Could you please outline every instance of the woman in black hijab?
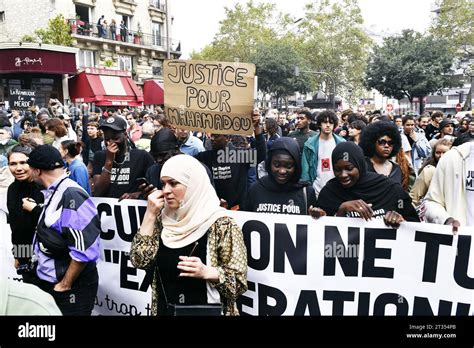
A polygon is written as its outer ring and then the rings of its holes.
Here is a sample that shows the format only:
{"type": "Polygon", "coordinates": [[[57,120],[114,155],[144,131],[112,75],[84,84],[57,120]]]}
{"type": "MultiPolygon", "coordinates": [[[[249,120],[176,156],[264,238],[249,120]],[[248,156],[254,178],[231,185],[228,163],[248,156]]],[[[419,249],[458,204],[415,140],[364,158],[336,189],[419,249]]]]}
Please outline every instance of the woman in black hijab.
{"type": "Polygon", "coordinates": [[[386,224],[393,227],[398,227],[400,223],[406,220],[411,221],[420,221],[407,193],[403,190],[400,184],[382,175],[367,171],[367,166],[362,149],[352,142],[345,142],[337,145],[332,154],[335,178],[329,181],[321,191],[318,200],[317,206],[323,209],[329,216],[361,217],[367,220],[374,218],[383,218],[386,224]]]}
{"type": "Polygon", "coordinates": [[[286,214],[307,215],[309,212],[313,217],[318,217],[325,214],[321,209],[313,208],[316,202],[316,196],[313,188],[308,182],[300,181],[301,171],[301,153],[297,142],[291,138],[283,137],[275,140],[271,148],[267,153],[267,158],[265,162],[266,170],[268,174],[260,179],[251,186],[245,203],[241,209],[254,212],[286,214]]]}

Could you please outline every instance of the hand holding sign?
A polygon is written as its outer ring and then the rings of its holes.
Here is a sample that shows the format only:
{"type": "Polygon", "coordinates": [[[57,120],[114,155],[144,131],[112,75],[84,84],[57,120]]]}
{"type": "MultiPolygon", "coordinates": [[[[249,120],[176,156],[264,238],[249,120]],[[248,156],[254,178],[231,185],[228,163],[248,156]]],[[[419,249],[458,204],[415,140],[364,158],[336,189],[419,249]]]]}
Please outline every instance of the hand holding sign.
{"type": "Polygon", "coordinates": [[[260,123],[261,119],[260,113],[258,110],[254,110],[252,114],[252,121],[255,135],[257,135],[263,133],[263,128],[262,128],[260,123]]]}
{"type": "Polygon", "coordinates": [[[360,200],[347,201],[341,204],[337,213],[337,216],[344,216],[347,214],[345,213],[353,212],[357,213],[363,218],[368,221],[369,220],[371,220],[373,215],[372,204],[368,204],[364,201],[360,199],[360,200]]]}
{"type": "Polygon", "coordinates": [[[456,235],[460,226],[461,225],[459,221],[451,217],[447,219],[444,224],[447,225],[451,225],[452,227],[453,234],[456,235]]]}
{"type": "Polygon", "coordinates": [[[386,225],[391,227],[398,228],[400,227],[400,223],[405,221],[405,220],[402,215],[397,212],[393,211],[390,211],[386,213],[384,217],[384,221],[386,225]]]}

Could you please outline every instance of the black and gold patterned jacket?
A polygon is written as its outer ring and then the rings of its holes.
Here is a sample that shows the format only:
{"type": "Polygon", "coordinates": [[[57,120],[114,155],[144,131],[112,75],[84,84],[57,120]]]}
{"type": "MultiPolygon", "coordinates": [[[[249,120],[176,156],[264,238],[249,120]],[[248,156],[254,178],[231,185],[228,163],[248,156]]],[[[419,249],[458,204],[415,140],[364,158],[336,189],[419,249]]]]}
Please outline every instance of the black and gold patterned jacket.
{"type": "MultiPolygon", "coordinates": [[[[209,282],[209,284],[217,289],[225,306],[224,311],[226,315],[235,316],[239,314],[236,304],[236,299],[247,290],[247,254],[241,229],[237,225],[233,219],[229,217],[221,217],[208,229],[208,254],[210,252],[211,266],[216,268],[219,274],[219,278],[218,282],[209,282]]],[[[130,260],[135,267],[146,270],[154,267],[154,274],[152,286],[152,315],[157,315],[157,308],[159,279],[156,267],[156,263],[159,247],[159,235],[162,229],[161,219],[157,218],[152,236],[144,236],[139,233],[136,234],[132,242],[130,256],[130,260]]]]}

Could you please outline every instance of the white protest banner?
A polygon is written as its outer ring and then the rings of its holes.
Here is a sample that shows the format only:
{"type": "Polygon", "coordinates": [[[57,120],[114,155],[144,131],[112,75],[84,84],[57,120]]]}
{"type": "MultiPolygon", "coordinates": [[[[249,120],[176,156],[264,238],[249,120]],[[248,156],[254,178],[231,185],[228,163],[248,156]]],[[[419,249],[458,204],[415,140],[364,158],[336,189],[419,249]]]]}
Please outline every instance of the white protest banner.
{"type": "Polygon", "coordinates": [[[98,209],[102,229],[101,238],[101,260],[97,263],[99,274],[99,287],[94,310],[94,314],[103,315],[151,315],[151,292],[152,272],[147,272],[134,268],[129,259],[129,253],[132,239],[141,223],[146,209],[146,201],[136,200],[124,200],[119,203],[117,199],[101,198],[92,198],[98,209]]]}
{"type": "Polygon", "coordinates": [[[178,128],[190,130],[198,130],[218,134],[232,134],[251,135],[253,131],[252,121],[251,117],[254,103],[254,88],[256,68],[254,64],[235,62],[219,62],[192,60],[164,60],[164,70],[165,112],[171,124],[178,128]]]}
{"type": "MultiPolygon", "coordinates": [[[[403,223],[398,230],[389,228],[380,220],[368,222],[358,219],[326,217],[316,221],[307,216],[249,213],[228,211],[242,229],[248,252],[248,291],[240,297],[241,312],[250,315],[460,315],[474,315],[474,258],[473,227],[461,227],[457,236],[452,235],[450,227],[424,223],[403,223]]],[[[94,198],[102,222],[101,247],[101,259],[98,263],[99,275],[99,287],[94,314],[105,315],[150,315],[152,273],[134,269],[129,260],[130,243],[142,220],[146,209],[146,201],[94,198]]],[[[0,268],[12,274],[12,258],[7,262],[1,262],[0,268]]],[[[0,249],[6,256],[8,238],[0,238],[0,249]]],[[[1,231],[9,230],[8,224],[0,222],[1,231]]]]}
{"type": "Polygon", "coordinates": [[[12,251],[13,247],[11,237],[11,231],[10,226],[7,222],[7,216],[4,211],[0,211],[0,279],[4,279],[6,278],[18,280],[22,279],[22,275],[17,275],[16,271],[14,267],[14,259],[12,251]]]}
{"type": "Polygon", "coordinates": [[[316,221],[307,216],[272,215],[251,213],[235,212],[233,216],[242,228],[248,251],[248,280],[249,290],[241,298],[242,312],[253,315],[474,315],[474,255],[472,239],[474,228],[460,228],[458,236],[453,236],[450,227],[423,223],[403,223],[398,230],[389,228],[380,220],[369,222],[359,219],[326,217],[316,221]]]}

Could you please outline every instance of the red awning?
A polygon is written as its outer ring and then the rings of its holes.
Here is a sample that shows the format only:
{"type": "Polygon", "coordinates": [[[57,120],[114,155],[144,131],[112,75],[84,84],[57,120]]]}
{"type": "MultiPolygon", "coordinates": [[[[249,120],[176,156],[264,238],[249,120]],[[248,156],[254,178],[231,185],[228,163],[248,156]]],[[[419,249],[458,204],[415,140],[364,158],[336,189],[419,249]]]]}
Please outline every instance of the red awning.
{"type": "Polygon", "coordinates": [[[130,77],[109,75],[95,74],[82,72],[69,80],[69,92],[71,97],[71,101],[77,103],[95,103],[96,106],[141,106],[143,101],[143,95],[141,91],[130,77]]]}
{"type": "Polygon", "coordinates": [[[0,52],[0,73],[19,73],[30,72],[56,74],[76,74],[76,67],[75,54],[68,52],[61,52],[38,49],[2,49],[0,52]]]}
{"type": "Polygon", "coordinates": [[[146,80],[144,83],[144,105],[160,105],[164,104],[164,84],[162,81],[154,80],[146,80]]]}

